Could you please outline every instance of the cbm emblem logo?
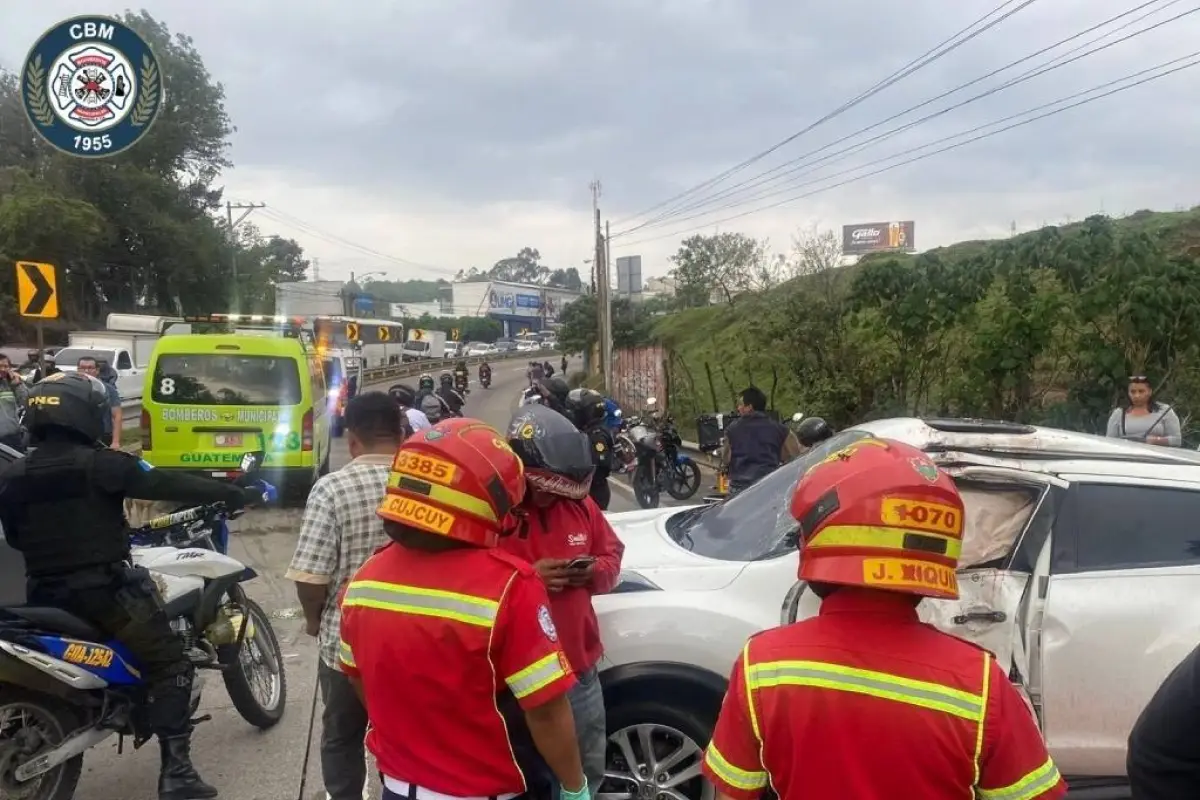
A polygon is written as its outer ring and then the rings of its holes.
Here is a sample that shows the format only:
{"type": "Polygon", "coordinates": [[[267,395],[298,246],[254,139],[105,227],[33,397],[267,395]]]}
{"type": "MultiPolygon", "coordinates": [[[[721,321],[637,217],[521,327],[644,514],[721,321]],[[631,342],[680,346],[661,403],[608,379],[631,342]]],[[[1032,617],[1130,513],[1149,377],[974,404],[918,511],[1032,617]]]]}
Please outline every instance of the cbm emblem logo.
{"type": "Polygon", "coordinates": [[[160,65],[149,46],[137,33],[116,19],[100,16],[83,16],[65,20],[47,31],[32,47],[22,69],[22,101],[33,128],[52,146],[71,155],[93,158],[115,155],[134,145],[149,129],[162,109],[165,90],[160,65]]]}

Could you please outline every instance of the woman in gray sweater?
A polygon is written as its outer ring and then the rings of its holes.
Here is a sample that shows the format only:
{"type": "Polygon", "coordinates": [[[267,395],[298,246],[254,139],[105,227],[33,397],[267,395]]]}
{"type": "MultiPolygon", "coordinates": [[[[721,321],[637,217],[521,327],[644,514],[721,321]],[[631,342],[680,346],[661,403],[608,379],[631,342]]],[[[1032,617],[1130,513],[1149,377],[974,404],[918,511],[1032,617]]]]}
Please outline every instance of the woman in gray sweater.
{"type": "Polygon", "coordinates": [[[1154,400],[1152,390],[1147,377],[1143,375],[1130,376],[1128,387],[1129,406],[1115,408],[1109,417],[1106,435],[1111,438],[1120,438],[1164,446],[1178,447],[1182,445],[1181,424],[1176,412],[1168,405],[1154,400]]]}

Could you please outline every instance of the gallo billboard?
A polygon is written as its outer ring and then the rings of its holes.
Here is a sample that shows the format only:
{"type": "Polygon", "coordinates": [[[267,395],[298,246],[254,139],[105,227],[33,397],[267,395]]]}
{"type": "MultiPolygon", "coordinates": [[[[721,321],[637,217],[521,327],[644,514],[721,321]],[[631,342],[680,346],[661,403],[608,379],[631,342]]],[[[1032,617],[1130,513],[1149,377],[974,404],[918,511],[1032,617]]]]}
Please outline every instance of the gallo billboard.
{"type": "Polygon", "coordinates": [[[842,247],[844,255],[859,255],[882,251],[894,251],[913,252],[915,248],[914,221],[900,221],[849,225],[843,226],[843,242],[842,247]]]}

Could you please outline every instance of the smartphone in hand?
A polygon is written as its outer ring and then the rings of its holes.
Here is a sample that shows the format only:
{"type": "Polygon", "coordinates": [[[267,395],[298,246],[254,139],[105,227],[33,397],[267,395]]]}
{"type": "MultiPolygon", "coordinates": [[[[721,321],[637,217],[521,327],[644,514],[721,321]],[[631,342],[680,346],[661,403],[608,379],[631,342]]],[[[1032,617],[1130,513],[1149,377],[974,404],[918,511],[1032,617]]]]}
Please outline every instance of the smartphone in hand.
{"type": "Polygon", "coordinates": [[[575,558],[569,561],[566,567],[570,570],[583,570],[595,563],[596,558],[592,556],[585,556],[575,558]]]}

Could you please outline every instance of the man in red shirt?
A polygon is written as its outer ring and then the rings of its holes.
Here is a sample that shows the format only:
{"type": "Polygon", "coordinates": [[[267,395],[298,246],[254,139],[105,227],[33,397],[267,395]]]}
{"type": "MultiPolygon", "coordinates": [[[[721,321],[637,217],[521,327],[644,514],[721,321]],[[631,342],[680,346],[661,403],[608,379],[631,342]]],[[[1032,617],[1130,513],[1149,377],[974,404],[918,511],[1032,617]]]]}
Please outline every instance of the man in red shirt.
{"type": "Polygon", "coordinates": [[[362,695],[371,724],[366,740],[383,777],[386,800],[445,800],[449,798],[508,800],[522,794],[548,799],[555,787],[535,784],[543,760],[560,784],[563,800],[589,800],[589,788],[582,771],[567,692],[576,683],[550,615],[546,590],[530,565],[494,548],[500,535],[513,527],[512,511],[525,496],[523,465],[496,430],[477,420],[457,418],[408,438],[397,452],[379,513],[391,542],[366,561],[350,581],[343,595],[340,652],[342,670],[362,695]]]}
{"type": "Polygon", "coordinates": [[[1048,752],[1029,708],[988,651],[919,622],[916,607],[922,597],[957,599],[956,568],[961,549],[965,509],[953,481],[920,451],[898,442],[867,438],[829,455],[801,477],[790,502],[801,545],[799,576],[823,601],[819,617],[756,634],[748,641],[735,668],[702,769],[722,797],[750,800],[773,788],[781,800],[917,800],[1057,800],[1067,788],[1048,752]]]}
{"type": "Polygon", "coordinates": [[[508,429],[508,443],[522,460],[530,491],[521,509],[523,518],[517,534],[501,539],[500,548],[533,564],[550,591],[550,611],[564,651],[579,681],[569,694],[585,773],[592,788],[598,792],[604,776],[607,741],[605,708],[596,666],[602,654],[598,622],[592,606],[591,596],[608,592],[617,584],[624,547],[589,494],[594,464],[590,439],[564,416],[542,405],[524,406],[513,418],[508,429]]]}

